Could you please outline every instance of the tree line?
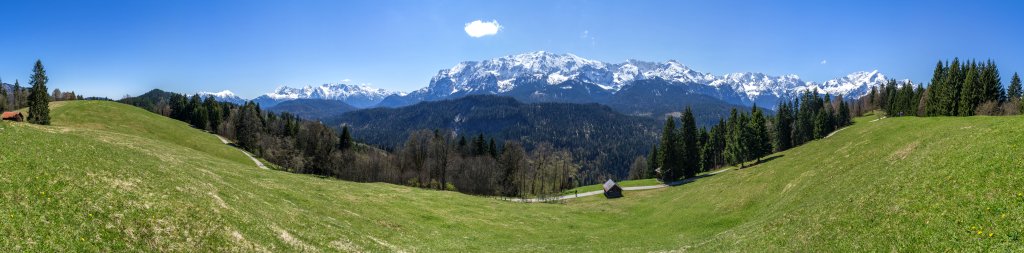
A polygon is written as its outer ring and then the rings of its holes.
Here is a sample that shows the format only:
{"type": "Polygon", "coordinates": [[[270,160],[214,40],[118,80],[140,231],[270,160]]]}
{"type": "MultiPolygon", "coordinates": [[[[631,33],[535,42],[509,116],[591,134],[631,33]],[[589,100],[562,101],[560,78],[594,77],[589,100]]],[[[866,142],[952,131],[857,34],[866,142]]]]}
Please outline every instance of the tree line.
{"type": "Polygon", "coordinates": [[[218,101],[213,97],[189,96],[155,90],[141,96],[124,98],[122,102],[142,107],[236,141],[236,145],[288,171],[330,177],[359,182],[384,182],[433,189],[458,191],[472,194],[514,196],[540,196],[558,193],[562,190],[574,187],[579,168],[567,151],[554,149],[551,144],[541,143],[529,152],[518,141],[506,141],[500,147],[497,140],[480,134],[473,136],[458,136],[442,130],[414,130],[402,145],[392,152],[354,142],[352,128],[346,125],[340,127],[340,132],[318,121],[305,120],[288,113],[276,113],[262,110],[258,104],[250,102],[240,105],[218,101]]]}
{"type": "Polygon", "coordinates": [[[874,110],[884,111],[888,117],[909,116],[962,116],[985,115],[1015,115],[1021,113],[1021,82],[1018,74],[1014,73],[1009,86],[1004,88],[999,71],[995,62],[991,60],[981,62],[974,60],[961,62],[957,57],[950,62],[939,61],[934,68],[932,79],[928,85],[919,84],[915,87],[912,83],[890,80],[882,87],[873,87],[869,94],[857,100],[851,108],[855,115],[861,115],[874,110]]]}
{"type": "Polygon", "coordinates": [[[754,105],[749,113],[732,110],[728,119],[722,119],[709,129],[705,128],[697,128],[691,108],[687,107],[679,120],[672,116],[667,117],[659,143],[652,146],[652,152],[646,157],[637,157],[631,166],[630,177],[635,179],[656,177],[665,182],[672,182],[681,179],[695,177],[698,173],[726,166],[737,165],[741,168],[748,162],[760,163],[762,158],[774,152],[783,151],[813,140],[823,138],[830,133],[851,123],[851,112],[846,101],[838,96],[834,101],[829,94],[822,95],[816,90],[806,91],[791,101],[782,100],[779,104],[773,118],[754,105]]]}

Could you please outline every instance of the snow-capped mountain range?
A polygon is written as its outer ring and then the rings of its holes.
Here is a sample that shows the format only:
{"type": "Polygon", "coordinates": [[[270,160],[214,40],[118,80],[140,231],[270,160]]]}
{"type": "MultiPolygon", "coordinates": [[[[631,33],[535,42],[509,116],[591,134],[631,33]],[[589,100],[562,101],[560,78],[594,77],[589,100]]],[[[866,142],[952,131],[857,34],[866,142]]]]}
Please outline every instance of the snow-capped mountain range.
{"type": "Polygon", "coordinates": [[[198,92],[197,94],[202,97],[212,96],[216,98],[217,101],[234,103],[237,104],[242,104],[248,101],[236,95],[229,90],[226,90],[218,92],[198,92]]]}
{"type": "Polygon", "coordinates": [[[373,107],[386,97],[393,95],[402,95],[402,93],[388,91],[383,89],[375,88],[365,85],[355,85],[336,83],[331,84],[311,85],[305,87],[297,88],[286,86],[280,86],[273,92],[258,97],[252,100],[264,107],[270,107],[284,101],[299,99],[313,99],[338,100],[359,108],[366,108],[373,107]]]}
{"type": "Polygon", "coordinates": [[[883,85],[888,79],[877,71],[851,73],[847,76],[820,83],[806,81],[795,75],[773,76],[761,73],[737,73],[718,75],[696,71],[676,61],[671,60],[663,63],[632,60],[616,64],[590,60],[571,54],[559,54],[540,51],[508,56],[487,60],[462,62],[449,69],[440,70],[427,87],[413,92],[403,98],[393,97],[382,102],[382,106],[399,106],[425,100],[436,100],[464,94],[505,94],[513,92],[522,83],[542,81],[551,86],[559,86],[568,81],[575,81],[577,84],[560,86],[564,89],[572,89],[579,83],[590,84],[601,89],[590,93],[606,92],[613,94],[639,80],[662,80],[677,85],[698,85],[706,87],[692,87],[688,91],[708,95],[733,104],[750,105],[755,103],[766,106],[774,106],[779,98],[789,97],[802,91],[817,88],[820,92],[852,98],[863,96],[874,86],[883,85]]]}
{"type": "MultiPolygon", "coordinates": [[[[672,97],[699,95],[711,97],[729,104],[747,106],[754,104],[773,108],[779,99],[792,97],[805,90],[817,89],[822,93],[841,95],[847,98],[857,98],[868,93],[872,87],[884,85],[888,78],[878,71],[861,71],[820,83],[802,80],[798,75],[775,76],[762,73],[735,73],[720,75],[696,71],[676,61],[654,62],[631,60],[621,63],[608,63],[588,59],[572,54],[561,54],[539,51],[479,61],[468,61],[459,63],[448,69],[442,69],[429,82],[428,86],[407,94],[361,85],[335,84],[312,85],[299,88],[284,86],[253,100],[268,108],[283,101],[298,99],[319,99],[340,100],[360,108],[406,106],[422,101],[451,99],[473,94],[491,94],[512,96],[527,102],[565,102],[630,103],[616,96],[620,91],[629,90],[631,100],[646,99],[635,94],[649,94],[672,97]],[[661,89],[648,92],[638,92],[632,84],[644,82],[646,89],[661,89]],[[652,86],[651,82],[661,83],[652,86]],[[663,94],[667,92],[680,94],[663,94]]],[[[243,101],[228,90],[216,93],[208,93],[224,100],[243,101]]]]}

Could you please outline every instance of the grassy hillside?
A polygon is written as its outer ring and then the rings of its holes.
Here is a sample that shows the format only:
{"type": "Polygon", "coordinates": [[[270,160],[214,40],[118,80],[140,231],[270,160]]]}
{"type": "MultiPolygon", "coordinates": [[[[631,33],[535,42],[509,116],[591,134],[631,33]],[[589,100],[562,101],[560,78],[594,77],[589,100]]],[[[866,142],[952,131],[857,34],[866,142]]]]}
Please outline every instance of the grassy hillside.
{"type": "Polygon", "coordinates": [[[595,196],[558,204],[519,204],[488,198],[381,184],[352,183],[257,168],[237,151],[220,144],[216,138],[132,107],[108,102],[71,102],[52,106],[54,126],[36,126],[20,123],[0,124],[0,247],[14,251],[127,250],[206,251],[649,251],[678,250],[713,251],[893,251],[943,251],[1022,250],[1024,230],[1024,146],[1022,117],[925,118],[893,118],[872,122],[864,120],[832,136],[780,154],[778,158],[754,167],[720,174],[677,187],[629,193],[625,199],[608,200],[595,196]]]}

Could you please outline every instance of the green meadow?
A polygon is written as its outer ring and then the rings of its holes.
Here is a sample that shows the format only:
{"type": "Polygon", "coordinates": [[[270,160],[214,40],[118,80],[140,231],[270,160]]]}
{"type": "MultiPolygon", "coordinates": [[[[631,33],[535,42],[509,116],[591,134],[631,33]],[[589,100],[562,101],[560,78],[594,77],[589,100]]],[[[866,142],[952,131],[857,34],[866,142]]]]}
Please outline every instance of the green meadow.
{"type": "Polygon", "coordinates": [[[376,183],[356,183],[258,168],[237,149],[223,144],[214,136],[141,109],[111,102],[78,101],[51,103],[52,126],[0,122],[0,249],[7,251],[175,251],[262,252],[298,251],[537,252],[597,251],[626,252],[661,251],[905,251],[928,252],[953,251],[1024,251],[1024,117],[956,117],[857,119],[856,123],[826,138],[774,155],[770,161],[739,170],[732,170],[676,187],[628,192],[624,198],[610,200],[595,196],[555,203],[512,203],[494,198],[376,183]]]}

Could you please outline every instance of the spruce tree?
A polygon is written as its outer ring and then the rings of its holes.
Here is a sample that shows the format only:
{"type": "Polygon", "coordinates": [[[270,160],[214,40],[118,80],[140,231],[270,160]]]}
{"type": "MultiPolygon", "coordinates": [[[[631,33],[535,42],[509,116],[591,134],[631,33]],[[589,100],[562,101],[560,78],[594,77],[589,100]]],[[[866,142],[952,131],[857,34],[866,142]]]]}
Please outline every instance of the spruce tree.
{"type": "Polygon", "coordinates": [[[473,155],[476,156],[482,156],[486,154],[489,154],[488,147],[485,139],[482,133],[481,132],[473,141],[473,155]]]}
{"type": "Polygon", "coordinates": [[[1008,100],[1018,100],[1021,98],[1022,94],[1022,88],[1021,81],[1019,77],[1018,73],[1015,72],[1011,80],[1011,83],[1007,92],[1008,100]]]}
{"type": "Polygon", "coordinates": [[[678,175],[674,174],[679,170],[680,162],[678,157],[679,153],[678,144],[676,135],[675,118],[672,116],[668,116],[664,127],[661,142],[660,154],[661,161],[659,162],[661,170],[661,180],[666,183],[671,182],[677,179],[678,175]]]}
{"type": "Polygon", "coordinates": [[[49,111],[49,94],[46,85],[48,78],[40,60],[36,61],[30,81],[31,87],[31,91],[29,101],[29,116],[28,121],[33,124],[48,125],[50,124],[49,111]]]}
{"type": "Polygon", "coordinates": [[[771,143],[769,140],[768,132],[766,126],[766,119],[761,110],[759,110],[755,104],[752,109],[750,122],[748,127],[752,137],[750,141],[751,145],[750,150],[751,158],[755,158],[759,163],[761,157],[768,155],[771,151],[771,143]]]}
{"type": "Polygon", "coordinates": [[[935,116],[942,115],[942,107],[941,105],[945,96],[945,92],[946,88],[944,83],[946,67],[941,60],[937,64],[927,91],[928,102],[926,104],[926,115],[931,116],[935,116]]]}
{"type": "Polygon", "coordinates": [[[784,101],[779,103],[774,125],[775,129],[775,139],[773,143],[776,151],[781,151],[788,150],[792,142],[791,138],[792,130],[792,121],[791,117],[792,113],[788,103],[784,101]]]}
{"type": "Polygon", "coordinates": [[[652,144],[651,150],[647,160],[648,170],[647,175],[656,175],[656,170],[659,166],[658,165],[659,158],[658,153],[659,155],[658,145],[656,144],[652,144]]]}
{"type": "Polygon", "coordinates": [[[496,143],[494,138],[492,136],[489,141],[488,151],[490,156],[493,158],[497,158],[499,154],[498,153],[498,148],[496,147],[496,143]]]}
{"type": "Polygon", "coordinates": [[[973,116],[975,108],[979,103],[980,100],[984,99],[984,88],[978,79],[978,72],[975,66],[973,64],[967,72],[966,77],[963,82],[962,89],[960,93],[960,99],[958,103],[958,112],[954,115],[963,116],[973,116]]]}
{"type": "Polygon", "coordinates": [[[690,107],[686,107],[682,116],[680,131],[680,139],[681,143],[680,147],[681,155],[681,171],[683,177],[694,177],[699,171],[699,154],[700,148],[698,145],[698,134],[694,116],[690,107]]]}
{"type": "MultiPolygon", "coordinates": [[[[344,125],[342,129],[342,132],[339,138],[339,149],[344,151],[349,149],[354,145],[353,140],[351,135],[349,126],[348,125],[344,125]]],[[[462,140],[464,145],[464,143],[465,139],[463,138],[462,140]]]]}
{"type": "Polygon", "coordinates": [[[12,97],[11,108],[12,110],[16,110],[20,108],[21,107],[20,102],[21,93],[21,89],[19,80],[16,79],[16,81],[12,90],[12,97]]]}
{"type": "Polygon", "coordinates": [[[728,129],[727,138],[725,145],[725,156],[728,164],[738,164],[741,169],[748,155],[745,142],[746,124],[746,117],[733,108],[730,114],[730,117],[726,124],[728,129]]]}

